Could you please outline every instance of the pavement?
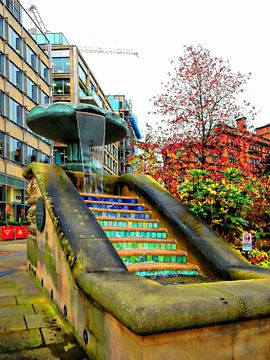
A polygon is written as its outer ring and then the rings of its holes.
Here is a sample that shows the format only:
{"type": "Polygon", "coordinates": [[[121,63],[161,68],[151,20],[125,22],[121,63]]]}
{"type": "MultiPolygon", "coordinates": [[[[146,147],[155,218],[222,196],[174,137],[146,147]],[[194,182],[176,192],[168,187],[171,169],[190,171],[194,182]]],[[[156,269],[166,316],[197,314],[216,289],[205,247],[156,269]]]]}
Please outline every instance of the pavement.
{"type": "Polygon", "coordinates": [[[79,360],[88,358],[78,344],[69,325],[57,310],[56,306],[52,303],[49,297],[35,282],[31,274],[27,272],[26,245],[26,240],[19,240],[15,241],[0,241],[0,360],[4,359],[11,360],[37,360],[66,359],[79,360]]]}

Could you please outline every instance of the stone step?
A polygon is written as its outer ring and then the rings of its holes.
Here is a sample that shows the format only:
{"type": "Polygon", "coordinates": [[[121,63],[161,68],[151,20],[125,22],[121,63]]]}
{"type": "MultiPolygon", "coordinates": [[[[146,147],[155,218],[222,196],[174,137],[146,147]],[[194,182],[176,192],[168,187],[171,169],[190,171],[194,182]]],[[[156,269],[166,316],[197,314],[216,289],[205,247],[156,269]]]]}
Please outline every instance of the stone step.
{"type": "Polygon", "coordinates": [[[108,209],[121,210],[126,210],[143,211],[146,209],[145,208],[144,204],[135,204],[123,203],[109,202],[98,201],[84,200],[85,204],[90,208],[108,209]]]}
{"type": "Polygon", "coordinates": [[[105,232],[108,237],[118,237],[145,238],[162,239],[166,239],[167,237],[167,230],[162,228],[156,229],[151,229],[143,228],[137,229],[125,227],[121,228],[109,227],[103,227],[103,231],[105,232]]]}
{"type": "Polygon", "coordinates": [[[170,263],[166,263],[149,263],[127,264],[127,269],[131,272],[141,276],[149,276],[153,277],[158,276],[176,276],[180,275],[193,276],[199,276],[199,266],[195,265],[187,263],[188,264],[170,263]]]}
{"type": "Polygon", "coordinates": [[[140,211],[124,210],[106,209],[94,208],[90,208],[90,210],[96,217],[100,217],[117,218],[137,219],[151,219],[151,212],[149,211],[140,211]]]}
{"type": "Polygon", "coordinates": [[[80,193],[80,194],[83,199],[83,200],[98,201],[107,202],[122,203],[137,204],[138,202],[138,198],[136,197],[121,196],[105,194],[96,194],[80,193]]]}
{"type": "Polygon", "coordinates": [[[108,217],[99,217],[97,216],[96,218],[101,226],[108,227],[122,227],[143,228],[149,228],[158,229],[159,227],[159,221],[157,220],[151,220],[133,219],[129,220],[124,218],[119,218],[115,220],[114,220],[108,217]]]}
{"type": "Polygon", "coordinates": [[[187,263],[187,253],[183,251],[179,250],[174,251],[170,250],[155,250],[149,249],[151,250],[139,249],[132,249],[128,250],[118,250],[118,254],[126,265],[136,263],[160,263],[158,262],[167,263],[187,263]]]}
{"type": "Polygon", "coordinates": [[[176,250],[177,243],[176,240],[172,239],[168,239],[164,240],[162,239],[140,238],[110,238],[109,240],[117,251],[120,250],[131,249],[158,250],[176,250]]]}

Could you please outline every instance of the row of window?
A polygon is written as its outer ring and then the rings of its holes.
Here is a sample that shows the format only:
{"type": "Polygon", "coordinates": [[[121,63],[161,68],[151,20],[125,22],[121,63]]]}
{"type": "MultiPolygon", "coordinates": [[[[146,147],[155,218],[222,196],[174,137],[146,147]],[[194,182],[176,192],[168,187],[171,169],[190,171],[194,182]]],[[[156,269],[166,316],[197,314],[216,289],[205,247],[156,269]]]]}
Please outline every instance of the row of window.
{"type": "Polygon", "coordinates": [[[0,131],[0,156],[4,156],[10,160],[17,162],[24,165],[27,165],[34,161],[50,163],[50,157],[46,154],[35,149],[28,145],[24,144],[19,140],[4,133],[0,131]]]}
{"type": "MultiPolygon", "coordinates": [[[[11,97],[7,96],[4,92],[0,91],[0,114],[6,117],[11,121],[17,124],[22,127],[25,127],[25,123],[27,112],[26,108],[25,108],[11,97]]],[[[41,103],[46,103],[48,102],[48,98],[47,96],[43,94],[43,99],[41,93],[40,99],[42,99],[41,103]]]]}
{"type": "Polygon", "coordinates": [[[22,12],[20,2],[19,0],[1,0],[1,1],[6,7],[13,15],[19,22],[21,22],[22,16],[22,12]]]}
{"type": "Polygon", "coordinates": [[[5,77],[15,86],[19,89],[27,94],[27,96],[37,103],[49,103],[49,96],[44,92],[26,75],[12,62],[6,59],[4,55],[0,52],[0,71],[1,75],[5,77]]]}
{"type": "MultiPolygon", "coordinates": [[[[37,72],[38,72],[42,79],[49,83],[50,83],[50,71],[49,69],[32,49],[25,43],[20,35],[8,24],[8,43],[26,62],[37,72]]],[[[5,23],[2,16],[0,14],[0,36],[4,38],[5,36],[5,29],[4,25],[5,23]]]]}

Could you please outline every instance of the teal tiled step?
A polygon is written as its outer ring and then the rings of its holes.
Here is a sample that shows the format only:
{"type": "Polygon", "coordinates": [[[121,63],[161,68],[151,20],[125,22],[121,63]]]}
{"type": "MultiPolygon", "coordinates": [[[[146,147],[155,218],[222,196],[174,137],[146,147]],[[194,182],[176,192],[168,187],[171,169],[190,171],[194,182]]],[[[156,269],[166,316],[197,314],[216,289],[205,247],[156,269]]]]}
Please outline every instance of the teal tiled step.
{"type": "Polygon", "coordinates": [[[123,239],[115,238],[110,238],[110,240],[112,244],[116,250],[142,249],[147,250],[176,250],[176,241],[171,239],[162,240],[160,239],[154,239],[138,238],[134,239],[128,238],[123,239]]]}
{"type": "Polygon", "coordinates": [[[144,211],[145,209],[143,204],[134,204],[124,203],[108,202],[96,201],[84,200],[85,203],[88,208],[110,209],[117,210],[129,210],[140,211],[144,211]]]}
{"type": "Polygon", "coordinates": [[[130,220],[122,218],[113,220],[109,218],[105,219],[103,219],[97,218],[98,221],[101,227],[124,227],[143,228],[149,228],[158,229],[159,225],[158,221],[157,220],[153,221],[146,221],[130,220]]]}
{"type": "Polygon", "coordinates": [[[137,204],[138,202],[138,198],[132,197],[120,196],[114,195],[98,194],[94,194],[80,193],[81,196],[83,200],[96,201],[109,202],[122,203],[137,204]]]}
{"type": "Polygon", "coordinates": [[[183,275],[188,276],[199,276],[200,274],[198,270],[154,270],[150,271],[144,270],[143,271],[133,272],[137,275],[144,277],[162,277],[160,276],[169,277],[175,277],[183,275]]]}
{"type": "Polygon", "coordinates": [[[157,263],[159,262],[164,263],[178,263],[183,264],[187,263],[187,254],[183,251],[149,250],[137,250],[131,249],[133,250],[118,250],[118,254],[122,260],[125,264],[142,263],[152,263],[150,262],[157,263]]]}
{"type": "Polygon", "coordinates": [[[120,230],[116,230],[112,228],[105,228],[104,226],[103,230],[108,237],[122,237],[143,238],[165,239],[167,238],[167,231],[163,229],[156,229],[158,230],[152,229],[138,229],[134,230],[129,228],[120,230]]]}
{"type": "Polygon", "coordinates": [[[149,211],[136,211],[120,210],[122,211],[111,209],[104,209],[90,208],[91,212],[97,217],[119,218],[134,219],[151,219],[151,212],[149,211]]]}

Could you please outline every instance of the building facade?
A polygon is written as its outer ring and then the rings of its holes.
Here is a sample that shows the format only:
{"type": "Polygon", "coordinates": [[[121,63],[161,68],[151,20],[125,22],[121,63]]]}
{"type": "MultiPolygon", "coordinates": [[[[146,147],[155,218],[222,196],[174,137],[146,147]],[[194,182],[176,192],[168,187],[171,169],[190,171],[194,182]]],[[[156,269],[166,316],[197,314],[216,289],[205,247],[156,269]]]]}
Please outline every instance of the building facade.
{"type": "Polygon", "coordinates": [[[118,154],[118,171],[120,175],[127,173],[132,173],[133,171],[132,167],[130,163],[130,157],[137,154],[137,149],[136,142],[141,139],[142,139],[142,135],[138,126],[136,117],[132,114],[132,104],[131,100],[127,101],[125,95],[108,95],[107,98],[111,105],[114,111],[116,112],[126,121],[128,129],[128,135],[119,143],[118,154]]]}
{"type": "Polygon", "coordinates": [[[51,162],[52,156],[52,146],[51,142],[32,133],[26,124],[26,116],[32,107],[38,104],[51,102],[50,46],[47,40],[46,47],[41,48],[26,29],[23,24],[28,16],[18,0],[0,0],[0,221],[24,221],[27,208],[27,196],[25,192],[26,184],[22,176],[23,169],[32,161],[51,162]]]}
{"type": "MultiPolygon", "coordinates": [[[[111,106],[95,77],[90,69],[78,47],[74,45],[70,45],[68,41],[62,33],[47,33],[46,36],[50,41],[52,45],[52,64],[53,80],[52,84],[53,98],[54,102],[64,101],[78,103],[88,103],[106,109],[113,111],[111,106]]],[[[118,174],[118,144],[111,144],[104,147],[104,162],[103,167],[106,172],[112,174],[118,174]]],[[[55,143],[54,148],[54,159],[55,163],[65,163],[67,156],[67,147],[63,144],[55,143]]],[[[41,34],[36,34],[35,36],[38,43],[42,46],[46,38],[41,34]]]]}

